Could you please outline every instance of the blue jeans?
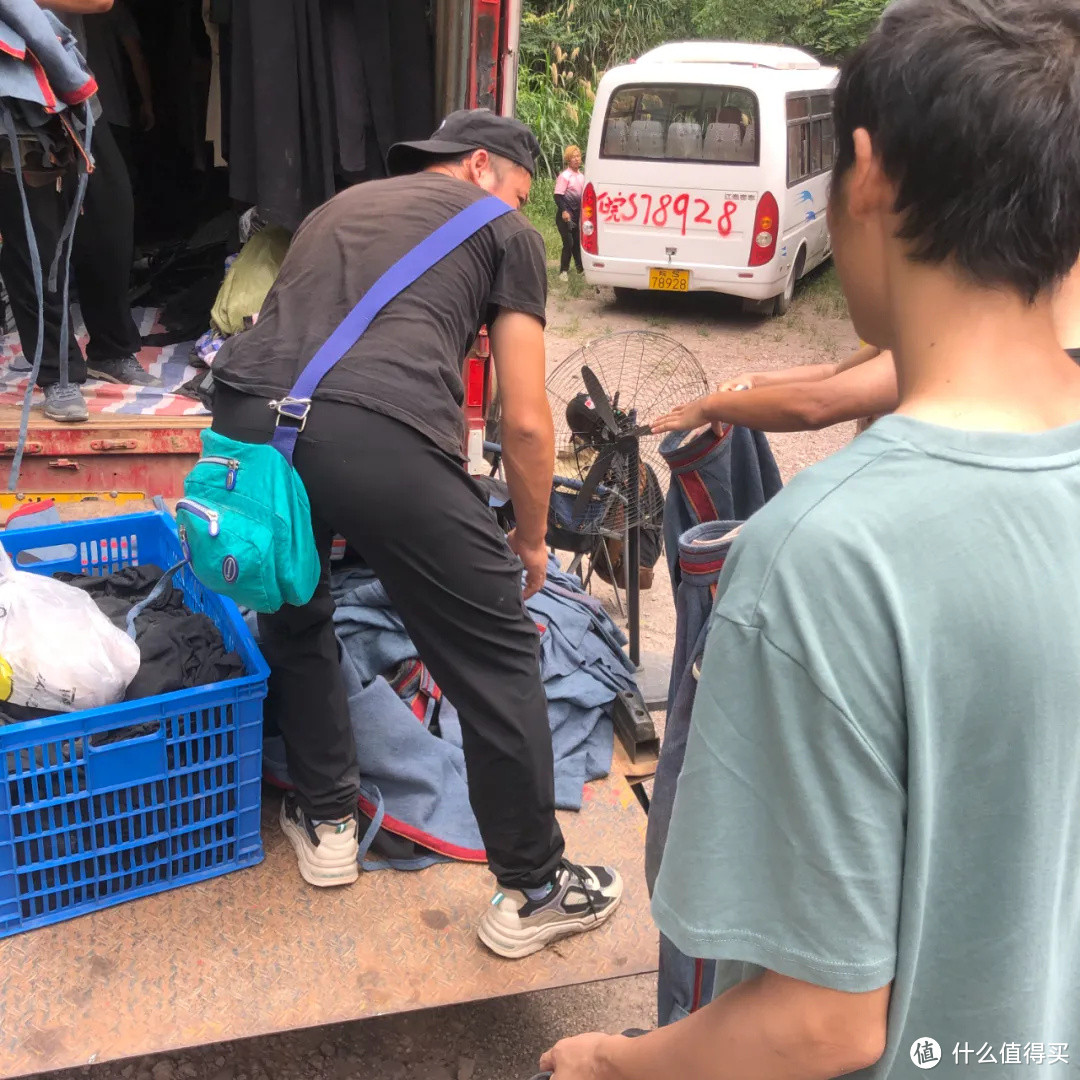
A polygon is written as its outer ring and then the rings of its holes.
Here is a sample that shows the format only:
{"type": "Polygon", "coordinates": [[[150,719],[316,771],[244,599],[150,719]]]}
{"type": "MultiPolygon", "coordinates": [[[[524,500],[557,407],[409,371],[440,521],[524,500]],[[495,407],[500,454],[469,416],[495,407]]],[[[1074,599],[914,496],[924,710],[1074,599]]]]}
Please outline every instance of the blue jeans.
{"type": "MultiPolygon", "coordinates": [[[[697,685],[695,670],[704,650],[719,579],[732,542],[727,536],[740,522],[728,520],[707,522],[691,528],[680,538],[678,552],[680,579],[676,600],[677,628],[665,732],[650,803],[646,841],[646,879],[651,894],[658,875],[686,749],[697,685]]],[[[712,999],[716,963],[684,956],[663,934],[660,939],[658,990],[658,1024],[662,1026],[684,1017],[712,999]]]]}
{"type": "Polygon", "coordinates": [[[707,521],[745,521],[781,489],[782,484],[777,466],[766,438],[762,433],[738,427],[729,427],[721,437],[709,429],[688,442],[689,432],[674,432],[664,437],[659,448],[671,471],[671,482],[664,508],[664,535],[674,595],[678,594],[680,539],[689,528],[707,521]]]}

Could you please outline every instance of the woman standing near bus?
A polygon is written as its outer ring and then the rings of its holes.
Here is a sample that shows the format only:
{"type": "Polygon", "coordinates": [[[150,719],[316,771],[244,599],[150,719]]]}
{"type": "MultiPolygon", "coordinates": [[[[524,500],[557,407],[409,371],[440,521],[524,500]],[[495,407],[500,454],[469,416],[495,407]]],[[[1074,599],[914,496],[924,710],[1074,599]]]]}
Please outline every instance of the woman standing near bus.
{"type": "Polygon", "coordinates": [[[583,273],[580,241],[579,216],[582,194],[585,184],[585,178],[582,172],[582,153],[576,145],[569,145],[564,152],[564,169],[557,178],[554,190],[554,199],[557,207],[556,222],[562,241],[562,250],[560,262],[560,279],[566,282],[572,255],[578,273],[583,273]]]}

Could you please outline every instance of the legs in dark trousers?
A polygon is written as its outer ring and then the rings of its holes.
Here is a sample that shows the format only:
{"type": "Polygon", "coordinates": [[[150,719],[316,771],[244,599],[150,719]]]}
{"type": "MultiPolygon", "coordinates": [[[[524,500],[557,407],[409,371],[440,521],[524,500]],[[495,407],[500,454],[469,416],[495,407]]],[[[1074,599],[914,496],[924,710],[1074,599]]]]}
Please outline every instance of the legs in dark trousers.
{"type": "Polygon", "coordinates": [[[82,314],[88,333],[87,360],[91,367],[97,362],[117,359],[137,354],[142,347],[141,336],[132,318],[128,296],[134,248],[134,208],[130,177],[110,126],[102,122],[94,131],[92,146],[97,169],[89,178],[83,214],[76,229],[72,268],[82,314]]]}
{"type": "MultiPolygon", "coordinates": [[[[32,360],[36,349],[38,303],[17,180],[12,173],[0,172],[0,235],[3,239],[0,255],[0,267],[25,358],[28,364],[32,360]]],[[[73,171],[64,177],[62,192],[58,193],[55,184],[25,188],[42,269],[44,296],[44,345],[38,384],[44,387],[60,381],[59,344],[62,310],[62,281],[58,279],[57,292],[48,292],[47,279],[76,182],[73,171]]],[[[72,332],[68,338],[69,381],[80,384],[86,377],[85,362],[72,332]]]]}
{"type": "MultiPolygon", "coordinates": [[[[89,179],[83,211],[76,228],[71,272],[90,339],[87,350],[91,362],[115,359],[138,353],[142,341],[131,316],[127,297],[133,250],[133,209],[130,178],[107,123],[95,128],[92,146],[96,167],[89,179]]],[[[0,265],[25,356],[31,360],[36,346],[37,301],[17,182],[13,174],[0,173],[0,234],[3,238],[0,265]]],[[[65,177],[61,193],[54,184],[26,190],[45,279],[52,263],[76,183],[74,172],[65,177]]],[[[59,342],[62,308],[62,280],[55,293],[45,292],[45,323],[43,356],[39,385],[46,386],[59,380],[59,342]]],[[[72,333],[68,341],[69,380],[78,383],[86,380],[86,365],[72,333]]]]}
{"type": "MultiPolygon", "coordinates": [[[[321,554],[327,556],[333,531],[343,535],[381,581],[430,672],[460,714],[471,799],[493,872],[502,886],[515,889],[539,887],[551,880],[564,850],[554,811],[553,755],[545,694],[540,676],[538,633],[522,602],[521,569],[475,485],[461,466],[412,428],[373,412],[336,403],[316,403],[294,458],[311,500],[321,554]]],[[[311,603],[259,618],[263,649],[272,670],[268,708],[287,742],[290,771],[299,788],[302,808],[313,818],[338,818],[355,809],[358,770],[331,618],[333,607],[325,574],[311,603]]],[[[217,388],[214,429],[251,442],[270,437],[265,401],[217,388]]]]}
{"type": "Polygon", "coordinates": [[[571,222],[567,222],[563,219],[561,211],[556,213],[556,223],[562,242],[562,248],[560,260],[560,273],[568,272],[572,256],[578,272],[583,272],[581,254],[579,229],[571,222]]]}

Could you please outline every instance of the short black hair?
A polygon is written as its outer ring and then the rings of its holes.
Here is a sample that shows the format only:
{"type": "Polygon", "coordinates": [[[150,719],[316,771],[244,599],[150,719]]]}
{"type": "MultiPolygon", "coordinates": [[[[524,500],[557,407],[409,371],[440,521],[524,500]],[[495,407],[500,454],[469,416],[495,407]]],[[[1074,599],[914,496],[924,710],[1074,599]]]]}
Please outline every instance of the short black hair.
{"type": "Polygon", "coordinates": [[[899,235],[910,243],[914,259],[939,264],[951,260],[976,283],[1010,288],[1033,300],[1065,276],[1080,257],[1080,0],[894,0],[868,38],[844,66],[835,96],[836,152],[834,180],[838,185],[854,162],[854,130],[865,128],[889,178],[897,184],[896,210],[903,221],[899,235]]]}

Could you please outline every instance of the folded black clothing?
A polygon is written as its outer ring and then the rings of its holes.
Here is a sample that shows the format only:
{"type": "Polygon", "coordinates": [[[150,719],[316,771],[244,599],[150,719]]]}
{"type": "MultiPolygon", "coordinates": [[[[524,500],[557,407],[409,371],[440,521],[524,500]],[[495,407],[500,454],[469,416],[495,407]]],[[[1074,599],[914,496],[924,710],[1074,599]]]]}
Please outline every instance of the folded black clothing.
{"type": "MultiPolygon", "coordinates": [[[[153,564],[127,567],[106,576],[89,576],[60,572],[54,575],[56,579],[74,586],[88,593],[94,600],[97,606],[117,628],[126,629],[127,614],[134,605],[149,595],[164,573],[162,568],[153,564]]],[[[146,610],[161,612],[182,612],[186,610],[182,593],[169,582],[162,592],[146,610]]]]}
{"type": "MultiPolygon", "coordinates": [[[[140,613],[135,622],[136,639],[141,655],[140,669],[125,695],[126,702],[239,677],[244,674],[244,665],[239,655],[226,649],[220,631],[208,616],[191,612],[184,602],[183,593],[169,581],[160,594],[140,613]]],[[[59,573],[56,578],[84,590],[114,625],[126,630],[127,617],[132,607],[148,596],[164,573],[161,567],[151,564],[123,568],[110,575],[96,577],[59,573]]]]}
{"type": "Polygon", "coordinates": [[[159,612],[149,608],[136,621],[136,639],[141,655],[140,667],[124,698],[128,701],[241,677],[244,673],[244,665],[238,654],[225,650],[220,631],[206,615],[192,613],[186,610],[159,612]]]}

